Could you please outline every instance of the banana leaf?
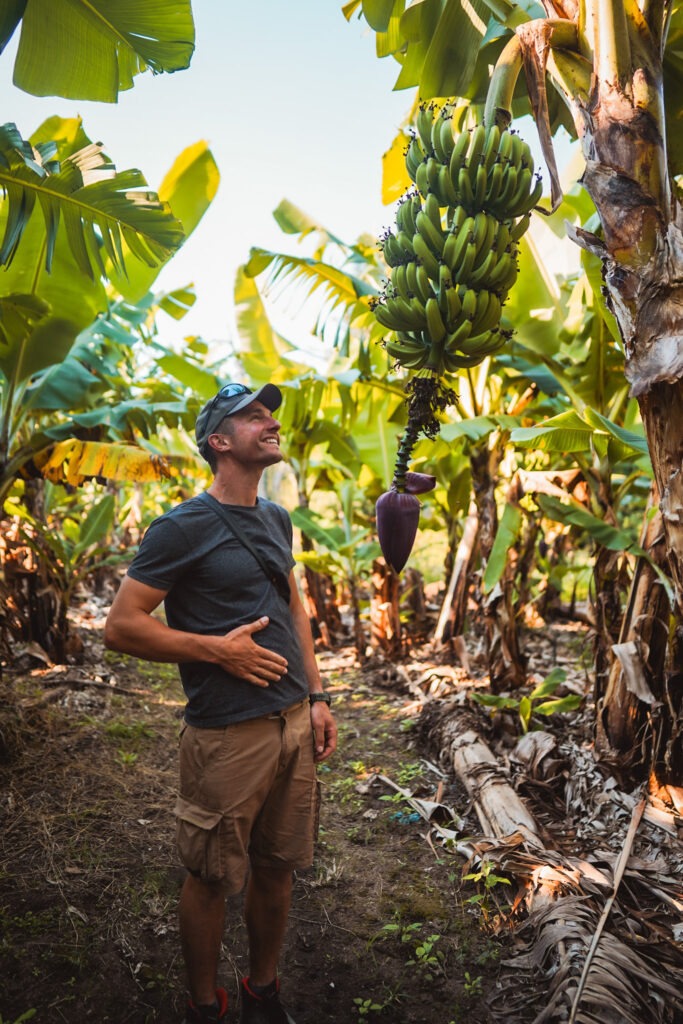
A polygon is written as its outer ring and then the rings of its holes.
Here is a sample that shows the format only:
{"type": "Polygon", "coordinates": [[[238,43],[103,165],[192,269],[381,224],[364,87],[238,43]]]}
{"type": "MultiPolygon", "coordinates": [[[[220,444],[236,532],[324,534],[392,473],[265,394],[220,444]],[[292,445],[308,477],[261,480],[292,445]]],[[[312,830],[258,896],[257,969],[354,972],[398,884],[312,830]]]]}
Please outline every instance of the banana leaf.
{"type": "Polygon", "coordinates": [[[21,31],[14,69],[14,85],[37,96],[59,95],[65,98],[117,102],[119,91],[131,88],[136,75],[148,68],[156,73],[177,71],[188,67],[194,50],[194,27],[190,0],[136,0],[135,4],[108,0],[28,0],[23,11],[15,0],[0,20],[0,43],[4,44],[22,16],[21,31]]]}

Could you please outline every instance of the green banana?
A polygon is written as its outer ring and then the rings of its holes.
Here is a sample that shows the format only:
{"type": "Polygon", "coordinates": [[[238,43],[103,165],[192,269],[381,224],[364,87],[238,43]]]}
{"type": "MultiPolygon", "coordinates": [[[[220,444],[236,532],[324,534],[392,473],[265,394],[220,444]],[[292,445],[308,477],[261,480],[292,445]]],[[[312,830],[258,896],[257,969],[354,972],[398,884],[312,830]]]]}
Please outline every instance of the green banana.
{"type": "Polygon", "coordinates": [[[521,168],[518,173],[517,178],[517,185],[514,193],[507,204],[507,210],[510,218],[518,215],[515,211],[526,212],[526,203],[528,202],[530,190],[532,182],[532,176],[529,168],[521,168]]]}
{"type": "Polygon", "coordinates": [[[409,235],[406,231],[400,230],[397,237],[397,242],[403,253],[403,259],[409,259],[414,258],[415,254],[412,239],[413,236],[409,235]]]}
{"type": "Polygon", "coordinates": [[[449,331],[455,331],[460,324],[462,311],[462,305],[457,288],[451,287],[446,290],[447,312],[447,324],[449,331]]]}
{"type": "Polygon", "coordinates": [[[477,355],[482,358],[500,348],[504,340],[497,330],[493,331],[489,331],[483,334],[471,335],[460,345],[460,351],[465,355],[477,355]]]}
{"type": "Polygon", "coordinates": [[[453,187],[458,194],[458,189],[459,173],[464,164],[470,139],[468,131],[460,134],[455,142],[449,165],[449,170],[453,187]]]}
{"type": "Polygon", "coordinates": [[[456,330],[449,334],[444,347],[447,352],[452,353],[459,349],[462,344],[465,343],[471,332],[471,322],[465,319],[456,330]]]}
{"type": "Polygon", "coordinates": [[[533,189],[528,196],[525,196],[520,204],[518,204],[511,216],[517,216],[528,213],[537,203],[541,198],[543,190],[542,178],[538,177],[533,189]]]}
{"type": "Polygon", "coordinates": [[[503,180],[503,162],[497,161],[493,166],[488,178],[487,187],[484,206],[488,208],[495,202],[500,192],[503,180]]]}
{"type": "Polygon", "coordinates": [[[426,155],[432,155],[432,124],[434,117],[434,108],[432,104],[422,104],[419,108],[416,117],[416,127],[426,155]]]}
{"type": "Polygon", "coordinates": [[[473,332],[480,333],[491,329],[498,326],[502,313],[502,309],[500,299],[495,293],[483,291],[478,294],[487,296],[486,306],[479,315],[479,304],[472,325],[473,332]]]}
{"type": "Polygon", "coordinates": [[[473,242],[468,242],[460,264],[455,267],[453,271],[453,277],[456,282],[463,284],[468,283],[473,266],[477,251],[477,245],[473,242]]]}
{"type": "MultiPolygon", "coordinates": [[[[441,165],[435,157],[429,157],[426,164],[429,191],[437,191],[439,187],[439,173],[441,165]]],[[[447,205],[445,202],[441,205],[447,205]]]]}
{"type": "Polygon", "coordinates": [[[502,256],[491,273],[489,274],[487,282],[488,290],[498,290],[498,286],[505,280],[509,271],[512,266],[516,267],[515,261],[512,255],[506,252],[502,256]]]}
{"type": "Polygon", "coordinates": [[[439,265],[430,248],[424,240],[420,233],[417,231],[413,237],[413,246],[415,254],[421,261],[428,275],[434,282],[438,282],[439,276],[439,265]]]}
{"type": "Polygon", "coordinates": [[[423,208],[423,209],[438,232],[442,232],[441,211],[438,200],[434,194],[427,195],[423,208]]]}
{"type": "Polygon", "coordinates": [[[422,302],[426,304],[427,299],[433,294],[433,290],[431,284],[428,274],[424,266],[420,264],[416,264],[416,273],[417,293],[422,302]]]}
{"type": "Polygon", "coordinates": [[[431,126],[431,143],[432,149],[437,160],[442,164],[447,163],[450,157],[450,153],[446,156],[441,140],[441,126],[443,122],[443,117],[439,114],[434,119],[431,126]]]}
{"type": "Polygon", "coordinates": [[[461,261],[467,243],[472,236],[472,231],[474,224],[473,218],[467,217],[463,222],[457,233],[453,228],[445,240],[443,255],[444,261],[448,266],[452,273],[461,261]]]}
{"type": "Polygon", "coordinates": [[[388,310],[398,317],[402,318],[405,328],[409,330],[423,330],[426,321],[424,314],[421,314],[415,304],[404,299],[398,293],[394,298],[387,296],[386,302],[388,310]]]}
{"type": "Polygon", "coordinates": [[[501,219],[508,219],[507,212],[510,200],[516,189],[518,173],[516,168],[512,165],[508,165],[504,177],[504,184],[497,201],[492,207],[493,211],[501,219]]]}
{"type": "Polygon", "coordinates": [[[469,276],[468,283],[474,286],[486,287],[489,277],[491,273],[497,265],[498,261],[495,250],[490,249],[486,257],[478,268],[472,270],[469,276]]]}
{"type": "Polygon", "coordinates": [[[427,302],[425,307],[427,328],[432,342],[437,344],[440,343],[446,334],[446,328],[440,312],[437,300],[431,297],[427,302]]]}
{"type": "Polygon", "coordinates": [[[405,161],[407,170],[411,180],[415,181],[416,172],[419,165],[425,161],[425,155],[418,138],[414,137],[411,141],[407,149],[405,161]]]}
{"type": "Polygon", "coordinates": [[[514,242],[518,241],[528,229],[530,225],[530,217],[529,213],[528,212],[511,227],[509,231],[510,240],[514,242]]]}
{"type": "Polygon", "coordinates": [[[465,167],[461,167],[458,177],[458,193],[462,204],[470,213],[474,213],[475,202],[470,177],[469,170],[465,167]]]}
{"type": "Polygon", "coordinates": [[[384,304],[380,303],[376,307],[374,311],[376,319],[382,326],[394,331],[399,329],[399,322],[395,316],[391,313],[384,304]]]}
{"type": "Polygon", "coordinates": [[[458,196],[453,186],[448,165],[442,165],[439,170],[438,181],[438,189],[440,196],[447,201],[443,204],[454,208],[458,208],[458,196]]]}
{"type": "Polygon", "coordinates": [[[474,240],[477,247],[477,254],[474,266],[475,270],[482,263],[488,252],[491,249],[497,223],[496,219],[483,212],[479,212],[474,218],[473,235],[474,240]]]}
{"type": "Polygon", "coordinates": [[[476,209],[481,210],[485,201],[487,181],[487,173],[484,164],[480,162],[476,169],[476,173],[474,189],[474,197],[476,209]]]}
{"type": "Polygon", "coordinates": [[[418,233],[424,240],[435,255],[437,259],[442,256],[444,248],[444,236],[442,230],[435,228],[434,224],[423,210],[418,213],[416,224],[418,233]]]}
{"type": "Polygon", "coordinates": [[[512,145],[511,149],[510,158],[512,164],[518,171],[521,170],[525,154],[526,145],[518,134],[514,132],[511,132],[512,145]]]}
{"type": "Polygon", "coordinates": [[[416,264],[412,261],[405,264],[405,271],[406,285],[409,293],[413,296],[418,294],[416,275],[416,264]]]}
{"type": "Polygon", "coordinates": [[[393,269],[391,277],[391,282],[397,294],[405,300],[410,302],[410,297],[406,273],[406,266],[402,264],[393,269]]]}
{"type": "Polygon", "coordinates": [[[396,237],[390,232],[384,238],[382,243],[383,247],[383,252],[386,263],[392,268],[397,267],[403,261],[404,257],[403,252],[396,237]]]}
{"type": "Polygon", "coordinates": [[[475,127],[472,132],[467,161],[468,167],[473,178],[479,164],[480,158],[486,141],[487,129],[483,124],[475,127]]]}
{"type": "Polygon", "coordinates": [[[448,166],[455,144],[453,132],[452,116],[442,116],[439,128],[439,137],[441,148],[443,153],[442,162],[448,166]]]}
{"type": "Polygon", "coordinates": [[[430,189],[429,179],[427,171],[427,161],[425,161],[418,166],[415,178],[415,183],[418,190],[423,197],[426,197],[430,189]]]}
{"type": "Polygon", "coordinates": [[[495,123],[487,129],[486,140],[482,156],[482,161],[488,174],[494,161],[497,157],[500,138],[500,129],[495,123]]]}
{"type": "Polygon", "coordinates": [[[471,322],[475,315],[477,302],[477,293],[472,289],[466,289],[462,298],[462,308],[463,314],[471,324],[471,322]]]}
{"type": "Polygon", "coordinates": [[[511,153],[513,144],[513,135],[506,129],[501,134],[498,152],[498,156],[504,167],[509,163],[511,153]]]}
{"type": "Polygon", "coordinates": [[[511,232],[507,225],[503,222],[498,222],[498,226],[495,239],[495,250],[499,259],[505,251],[511,242],[511,232]]]}

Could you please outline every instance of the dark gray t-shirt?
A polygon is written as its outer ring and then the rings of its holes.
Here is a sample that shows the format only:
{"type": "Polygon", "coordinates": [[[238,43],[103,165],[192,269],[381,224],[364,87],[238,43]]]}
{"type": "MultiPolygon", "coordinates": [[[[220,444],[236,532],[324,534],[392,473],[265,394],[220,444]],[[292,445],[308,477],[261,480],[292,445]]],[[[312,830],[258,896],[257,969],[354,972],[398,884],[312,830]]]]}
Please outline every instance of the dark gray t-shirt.
{"type": "MultiPolygon", "coordinates": [[[[265,688],[258,687],[227,673],[218,666],[204,662],[188,662],[178,665],[187,700],[184,720],[196,727],[216,727],[278,711],[306,698],[309,690],[305,675],[302,654],[288,605],[278,593],[252,555],[229,531],[222,519],[201,499],[195,496],[154,521],[148,528],[127,575],[151,587],[168,591],[164,603],[169,627],[199,634],[219,635],[268,615],[269,624],[252,635],[255,642],[287,658],[288,673],[265,688]]],[[[291,521],[285,509],[260,497],[254,507],[224,505],[227,513],[237,518],[239,528],[266,563],[278,566],[287,577],[293,565],[291,521]]]]}

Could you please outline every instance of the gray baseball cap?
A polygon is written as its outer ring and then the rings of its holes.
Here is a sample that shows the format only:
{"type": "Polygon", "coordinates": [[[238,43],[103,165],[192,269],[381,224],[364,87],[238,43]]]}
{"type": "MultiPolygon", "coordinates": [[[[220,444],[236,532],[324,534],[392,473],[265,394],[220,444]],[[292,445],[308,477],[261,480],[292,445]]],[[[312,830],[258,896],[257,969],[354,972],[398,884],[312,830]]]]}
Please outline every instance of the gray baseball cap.
{"type": "Polygon", "coordinates": [[[241,383],[230,383],[223,386],[212,399],[204,405],[197,418],[195,429],[195,434],[199,452],[205,459],[209,447],[208,440],[211,434],[215,433],[223,419],[247,407],[255,401],[259,401],[273,413],[282,403],[282,395],[279,388],[269,383],[253,391],[241,383]]]}

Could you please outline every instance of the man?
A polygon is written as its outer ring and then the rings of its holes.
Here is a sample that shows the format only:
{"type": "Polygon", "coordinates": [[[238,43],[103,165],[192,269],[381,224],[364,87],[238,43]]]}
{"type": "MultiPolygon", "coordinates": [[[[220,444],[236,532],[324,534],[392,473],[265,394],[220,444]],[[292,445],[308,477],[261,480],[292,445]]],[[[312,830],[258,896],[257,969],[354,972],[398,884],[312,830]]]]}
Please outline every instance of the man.
{"type": "Polygon", "coordinates": [[[200,412],[196,425],[197,446],[215,475],[208,491],[181,504],[151,524],[112,605],[104,631],[107,647],[150,660],[178,662],[187,702],[180,742],[180,793],[176,806],[178,852],[188,871],[180,899],[180,934],[191,994],[184,1024],[227,1021],[227,994],[215,984],[225,912],[225,895],[241,891],[248,870],[245,913],[249,947],[249,974],[241,988],[241,1024],[295,1024],[280,1002],[277,963],[288,916],[293,870],[312,863],[317,794],[314,765],[328,757],[336,748],[336,729],[318,673],[309,623],[292,573],[292,527],[286,510],[256,495],[263,469],[280,461],[279,422],[272,415],[281,403],[280,389],[269,383],[253,392],[241,384],[226,384],[200,412]],[[151,614],[164,600],[168,626],[151,614]]]}

